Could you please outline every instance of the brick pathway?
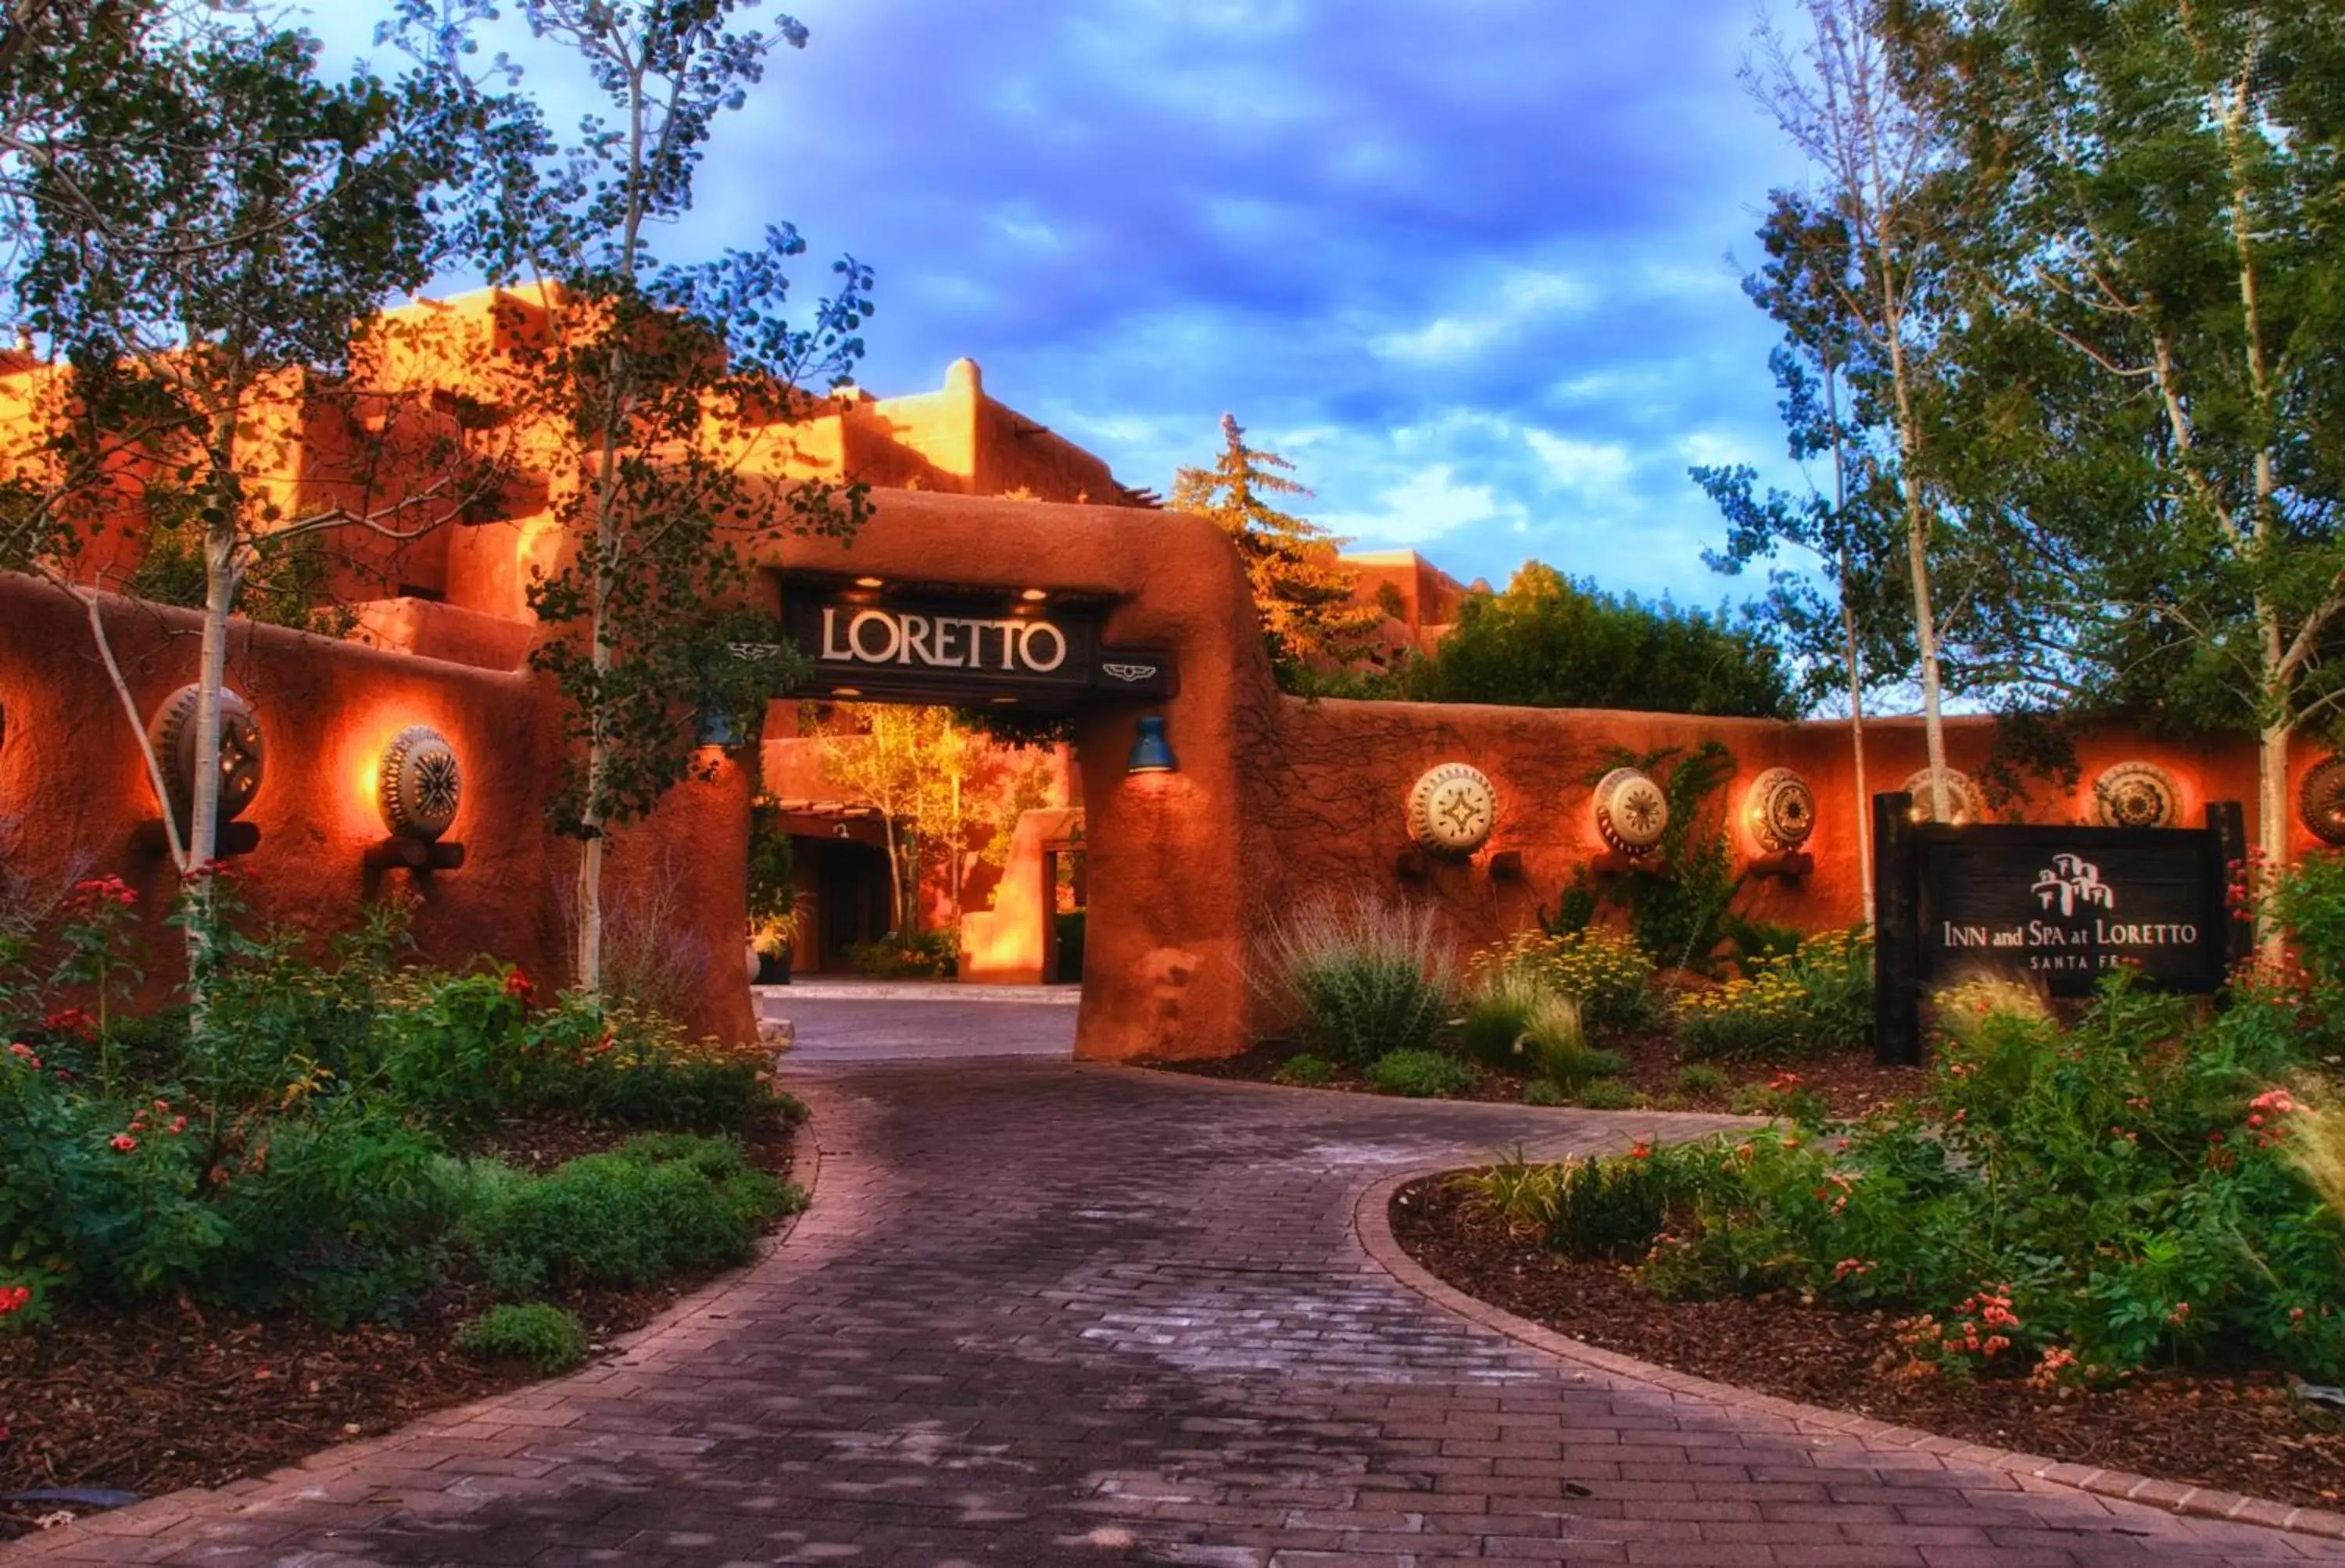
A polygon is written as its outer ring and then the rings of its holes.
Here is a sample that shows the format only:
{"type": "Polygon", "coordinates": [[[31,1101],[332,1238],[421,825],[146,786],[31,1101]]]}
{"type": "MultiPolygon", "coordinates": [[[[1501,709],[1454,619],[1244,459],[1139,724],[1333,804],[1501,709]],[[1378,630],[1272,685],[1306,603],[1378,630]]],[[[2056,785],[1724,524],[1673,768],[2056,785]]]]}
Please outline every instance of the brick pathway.
{"type": "Polygon", "coordinates": [[[2294,1562],[2345,1556],[2338,1543],[2157,1512],[1915,1451],[1805,1431],[1786,1419],[1576,1367],[1435,1307],[1370,1262],[1346,1227],[1355,1196],[1394,1171],[1475,1157],[1521,1138],[1538,1151],[1617,1144],[1656,1120],[1315,1095],[1035,1061],[830,1068],[806,1080],[823,1155],[817,1205],[778,1252],[608,1363],[232,1491],[166,1499],[19,1549],[64,1561],[228,1564],[1194,1564],[1215,1568],[1433,1564],[1497,1558],[1551,1563],[1986,1565],[2294,1562]]]}

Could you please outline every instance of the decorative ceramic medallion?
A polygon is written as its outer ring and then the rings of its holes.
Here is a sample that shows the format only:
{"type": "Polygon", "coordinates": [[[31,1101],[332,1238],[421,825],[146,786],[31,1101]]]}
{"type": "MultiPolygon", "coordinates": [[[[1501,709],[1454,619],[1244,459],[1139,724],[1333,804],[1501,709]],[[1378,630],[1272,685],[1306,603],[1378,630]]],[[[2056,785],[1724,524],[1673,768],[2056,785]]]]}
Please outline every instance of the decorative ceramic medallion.
{"type": "Polygon", "coordinates": [[[2300,821],[2320,841],[2334,846],[2345,846],[2345,758],[2332,756],[2317,764],[2305,777],[2299,789],[2299,810],[2300,821]]]}
{"type": "Polygon", "coordinates": [[[461,799],[462,775],[452,747],[436,728],[421,725],[403,729],[382,753],[378,779],[378,806],[384,823],[394,836],[427,842],[436,840],[452,824],[461,799]]]}
{"type": "Polygon", "coordinates": [[[1816,809],[1812,790],[1803,778],[1788,768],[1774,768],[1762,772],[1752,783],[1746,797],[1746,818],[1755,840],[1771,854],[1797,850],[1809,839],[1814,827],[1816,809]]]}
{"type": "Polygon", "coordinates": [[[1427,850],[1453,857],[1470,854],[1487,841],[1495,826],[1496,791],[1489,779],[1478,769],[1465,763],[1446,763],[1423,774],[1409,792],[1407,810],[1409,829],[1414,839],[1427,850]]]}
{"type": "Polygon", "coordinates": [[[1630,856],[1642,856],[1658,847],[1669,820],[1668,801],[1660,785],[1639,769],[1622,768],[1608,772],[1596,787],[1594,806],[1599,831],[1614,850],[1630,856]]]}
{"type": "MultiPolygon", "coordinates": [[[[1945,770],[1945,781],[1954,826],[1966,826],[1984,820],[1986,815],[1985,800],[1980,787],[1965,773],[1951,768],[1945,770]]],[[[1912,798],[1911,818],[1918,823],[1934,820],[1930,769],[1925,768],[1912,774],[1900,788],[1912,798]]]]}
{"type": "Polygon", "coordinates": [[[2101,825],[2115,828],[2167,829],[2178,826],[2182,809],[2180,788],[2172,775],[2163,768],[2143,759],[2117,763],[2102,771],[2093,783],[2096,819],[2101,825]]]}
{"type": "MultiPolygon", "coordinates": [[[[225,824],[239,816],[258,793],[265,769],[265,748],[261,734],[245,700],[234,690],[223,687],[219,694],[219,779],[216,820],[225,824]]],[[[173,812],[184,825],[191,812],[196,779],[198,687],[191,683],[173,693],[151,716],[147,736],[165,773],[173,812]]]]}

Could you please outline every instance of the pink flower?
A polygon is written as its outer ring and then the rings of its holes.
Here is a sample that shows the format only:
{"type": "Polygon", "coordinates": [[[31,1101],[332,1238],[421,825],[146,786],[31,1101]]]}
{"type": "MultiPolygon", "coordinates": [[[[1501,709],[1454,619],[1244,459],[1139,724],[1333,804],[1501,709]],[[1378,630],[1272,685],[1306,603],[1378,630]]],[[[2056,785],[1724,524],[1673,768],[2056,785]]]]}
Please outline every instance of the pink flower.
{"type": "Polygon", "coordinates": [[[137,1145],[137,1140],[127,1133],[116,1135],[109,1142],[112,1148],[118,1152],[127,1153],[135,1150],[137,1145]]]}

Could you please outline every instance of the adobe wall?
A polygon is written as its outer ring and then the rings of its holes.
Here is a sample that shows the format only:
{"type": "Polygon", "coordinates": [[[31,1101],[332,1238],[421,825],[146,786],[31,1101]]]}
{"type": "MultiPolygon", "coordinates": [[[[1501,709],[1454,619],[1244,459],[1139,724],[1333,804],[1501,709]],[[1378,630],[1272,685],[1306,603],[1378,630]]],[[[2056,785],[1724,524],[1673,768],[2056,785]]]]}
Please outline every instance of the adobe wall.
{"type": "MultiPolygon", "coordinates": [[[[401,886],[414,892],[413,932],[426,959],[452,965],[486,952],[557,983],[568,973],[566,911],[576,846],[545,830],[543,803],[555,753],[548,689],[541,677],[393,652],[239,621],[234,625],[227,678],[251,705],[266,747],[264,782],[243,819],[260,830],[259,848],[234,861],[257,922],[295,925],[323,936],[352,926],[362,902],[401,886]],[[464,866],[425,875],[365,869],[365,849],[387,837],[373,799],[377,758],[398,730],[420,722],[447,736],[464,772],[461,808],[445,840],[465,845],[464,866]]],[[[139,893],[150,997],[159,998],[178,977],[179,934],[165,924],[177,887],[164,854],[140,845],[140,825],[160,820],[131,729],[98,659],[81,605],[37,580],[0,572],[0,821],[15,820],[0,841],[7,871],[53,896],[81,876],[118,873],[139,893]]],[[[650,821],[614,844],[607,897],[621,903],[672,882],[689,938],[709,945],[711,986],[690,1023],[733,1038],[752,1035],[736,912],[728,924],[715,911],[746,902],[746,858],[696,850],[707,840],[741,839],[752,780],[726,762],[716,781],[680,786],[650,821]]],[[[200,625],[195,613],[111,597],[101,600],[111,639],[142,716],[195,675],[200,625]]]]}
{"type": "MultiPolygon", "coordinates": [[[[1863,919],[1853,753],[1844,723],[1713,719],[1637,713],[1282,698],[1263,743],[1249,747],[1249,787],[1284,850],[1263,896],[1281,905],[1366,891],[1434,899],[1463,948],[1492,942],[1534,922],[1542,905],[1551,912],[1574,873],[1607,850],[1593,823],[1593,783],[1615,747],[1639,754],[1719,740],[1735,758],[1734,775],[1711,800],[1727,813],[1739,868],[1763,855],[1743,820],[1744,795],[1760,772],[1779,765],[1799,770],[1815,792],[1819,823],[1807,846],[1814,871],[1794,880],[1751,878],[1734,906],[1751,917],[1822,930],[1863,919]],[[1412,784],[1426,769],[1450,761],[1471,763],[1491,778],[1498,798],[1498,820],[1488,844],[1463,862],[1426,859],[1421,881],[1397,869],[1412,844],[1403,808],[1412,784]],[[1520,858],[1519,877],[1498,875],[1495,861],[1510,851],[1520,858]]],[[[2240,800],[2255,823],[2254,756],[2248,744],[2175,744],[2113,729],[2080,738],[2078,787],[2063,793],[2049,780],[2030,778],[2025,820],[2038,822],[2091,820],[2091,779],[2111,763],[2147,757],[2170,769],[2183,791],[2184,821],[2196,826],[2208,801],[2240,800]]],[[[1892,791],[1927,762],[1919,718],[1867,723],[1868,789],[1892,791]]],[[[1977,776],[1993,741],[1991,718],[1951,718],[1948,722],[1949,765],[1977,776]]],[[[2309,744],[2299,747],[2298,779],[2322,755],[2309,744]]],[[[2314,843],[2299,827],[2299,849],[2314,843]]]]}
{"type": "MultiPolygon", "coordinates": [[[[1309,899],[1361,889],[1438,901],[1462,946],[1525,926],[1598,849],[1587,783],[1612,745],[1638,751],[1719,738],[1738,760],[1722,800],[1738,810],[1748,781],[1771,764],[1797,767],[1814,787],[1821,812],[1812,876],[1749,889],[1751,913],[1822,928],[1858,918],[1854,799],[1843,728],[1649,715],[1293,700],[1275,692],[1236,552],[1209,521],[1153,511],[893,491],[876,496],[874,519],[854,544],[795,540],[761,555],[762,566],[876,575],[891,581],[1103,596],[1108,646],[1167,650],[1179,658],[1179,694],[1157,707],[1100,699],[1075,725],[1091,899],[1079,1053],[1093,1059],[1223,1054],[1243,1048],[1267,1022],[1245,979],[1245,960],[1266,920],[1309,899]],[[1500,796],[1497,832],[1474,859],[1404,879],[1406,792],[1425,769],[1464,760],[1491,775],[1500,796]],[[1180,767],[1171,774],[1127,774],[1137,718],[1161,710],[1180,767]],[[1494,875],[1497,856],[1519,856],[1519,880],[1494,875]]],[[[229,681],[253,702],[269,749],[267,779],[248,818],[262,830],[259,850],[241,861],[259,915],[330,932],[401,871],[370,877],[360,858],[384,833],[371,802],[374,758],[398,728],[421,721],[447,733],[467,773],[463,805],[450,837],[466,844],[469,863],[425,881],[415,927],[429,958],[453,963],[483,951],[560,978],[574,848],[544,830],[543,799],[560,753],[550,689],[516,663],[514,639],[456,607],[380,615],[377,634],[458,655],[463,663],[239,625],[229,681]]],[[[0,575],[0,817],[20,817],[10,868],[52,886],[89,871],[119,871],[140,891],[157,958],[168,957],[169,880],[158,857],[136,846],[137,824],[156,815],[125,720],[95,658],[78,605],[29,579],[0,575]]],[[[708,983],[691,1023],[737,1039],[755,1027],[741,968],[748,812],[756,759],[710,756],[716,779],[681,786],[644,829],[623,836],[613,853],[612,900],[645,909],[658,891],[662,931],[705,955],[708,983]]],[[[191,676],[198,647],[192,614],[111,600],[105,607],[143,714],[191,676]]],[[[2111,731],[2082,746],[2084,777],[2129,756],[2157,759],[2179,776],[2190,818],[2210,799],[2254,799],[2247,746],[2177,747],[2111,731]]],[[[1872,727],[1873,787],[1892,789],[1923,761],[1919,725],[1903,721],[1872,727]]],[[[1976,771],[1991,738],[1984,720],[1952,724],[1954,765],[1976,771]]],[[[2056,799],[2039,785],[2031,819],[2076,819],[2088,809],[2082,794],[2056,799]]]]}

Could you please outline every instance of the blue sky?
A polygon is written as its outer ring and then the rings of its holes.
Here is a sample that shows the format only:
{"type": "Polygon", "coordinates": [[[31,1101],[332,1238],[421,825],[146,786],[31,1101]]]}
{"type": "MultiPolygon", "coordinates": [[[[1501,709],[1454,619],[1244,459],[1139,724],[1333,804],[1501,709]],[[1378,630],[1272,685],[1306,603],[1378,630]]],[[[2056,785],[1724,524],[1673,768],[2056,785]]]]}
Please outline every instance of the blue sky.
{"type": "MultiPolygon", "coordinates": [[[[1737,286],[1768,188],[1799,178],[1794,158],[1736,80],[1754,16],[1753,0],[1670,0],[1647,5],[1514,0],[806,0],[810,47],[780,53],[746,109],[725,123],[702,173],[696,212],[662,248],[672,257],[753,240],[769,220],[796,222],[811,246],[804,282],[820,285],[823,258],[851,249],[878,274],[864,383],[882,396],[935,387],[956,355],[978,359],[990,392],[1107,458],[1125,483],[1165,490],[1176,464],[1209,460],[1225,409],[1293,462],[1317,498],[1301,510],[1368,548],[1416,546],[1460,577],[1499,580],[1531,555],[1610,586],[1709,605],[1739,586],[1700,565],[1723,530],[1684,472],[1689,463],[1749,461],[1789,484],[1765,358],[1775,335],[1737,286]]],[[[549,59],[529,79],[566,127],[574,89],[549,59]]],[[[358,23],[323,6],[312,23],[336,45],[354,44],[358,23]]]]}

